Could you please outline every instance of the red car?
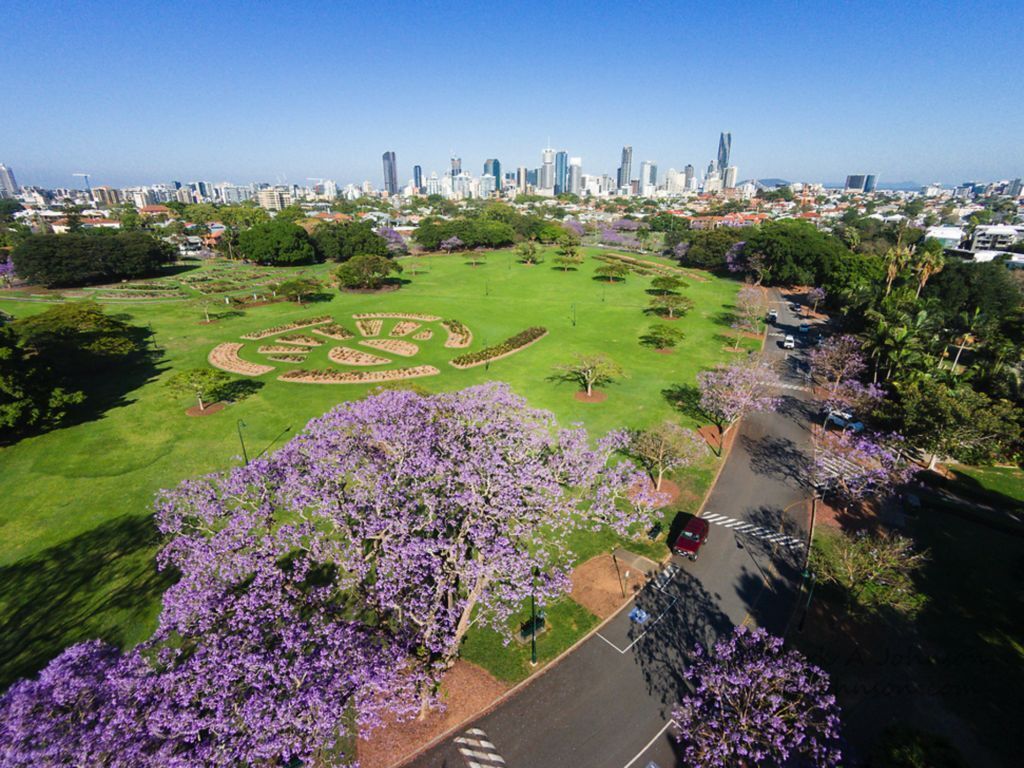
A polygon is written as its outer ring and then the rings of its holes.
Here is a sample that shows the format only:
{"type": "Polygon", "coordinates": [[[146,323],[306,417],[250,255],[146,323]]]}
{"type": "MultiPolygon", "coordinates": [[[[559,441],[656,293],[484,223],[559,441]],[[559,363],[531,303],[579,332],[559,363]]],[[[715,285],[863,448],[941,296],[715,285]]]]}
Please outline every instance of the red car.
{"type": "Polygon", "coordinates": [[[700,548],[707,540],[710,526],[708,522],[700,517],[693,516],[688,521],[672,546],[673,552],[696,561],[700,548]]]}

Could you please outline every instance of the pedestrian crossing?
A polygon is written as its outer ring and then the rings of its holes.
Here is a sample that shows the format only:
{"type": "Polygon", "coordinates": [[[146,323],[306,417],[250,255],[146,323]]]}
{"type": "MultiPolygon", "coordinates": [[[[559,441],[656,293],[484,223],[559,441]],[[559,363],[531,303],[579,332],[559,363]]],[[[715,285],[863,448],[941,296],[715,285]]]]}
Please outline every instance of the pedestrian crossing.
{"type": "Polygon", "coordinates": [[[796,384],[782,383],[775,383],[772,385],[776,388],[804,392],[813,392],[812,388],[808,386],[796,384]]]}
{"type": "Polygon", "coordinates": [[[777,544],[795,549],[801,548],[805,545],[804,541],[790,535],[768,529],[750,522],[737,519],[716,513],[707,513],[702,516],[707,522],[726,528],[735,532],[761,539],[773,544],[777,544]]]}
{"type": "Polygon", "coordinates": [[[499,768],[506,765],[504,758],[499,754],[495,746],[488,738],[486,733],[477,727],[468,730],[461,736],[453,739],[465,761],[468,768],[499,768]]]}

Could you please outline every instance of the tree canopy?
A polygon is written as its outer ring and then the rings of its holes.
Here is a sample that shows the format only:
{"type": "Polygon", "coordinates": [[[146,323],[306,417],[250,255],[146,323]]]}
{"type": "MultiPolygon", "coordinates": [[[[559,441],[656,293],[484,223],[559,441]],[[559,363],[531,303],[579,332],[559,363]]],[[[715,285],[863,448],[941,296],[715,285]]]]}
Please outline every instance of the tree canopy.
{"type": "Polygon", "coordinates": [[[28,236],[15,248],[12,257],[16,274],[27,281],[48,286],[68,286],[93,284],[153,274],[176,257],[174,249],[169,245],[143,232],[121,232],[102,236],[82,233],[70,233],[62,235],[42,234],[28,236]]]}
{"type": "Polygon", "coordinates": [[[285,266],[311,263],[315,261],[316,251],[310,238],[303,228],[291,222],[282,220],[275,220],[259,224],[241,232],[238,239],[238,245],[241,252],[245,257],[262,265],[275,266],[285,266]]]}

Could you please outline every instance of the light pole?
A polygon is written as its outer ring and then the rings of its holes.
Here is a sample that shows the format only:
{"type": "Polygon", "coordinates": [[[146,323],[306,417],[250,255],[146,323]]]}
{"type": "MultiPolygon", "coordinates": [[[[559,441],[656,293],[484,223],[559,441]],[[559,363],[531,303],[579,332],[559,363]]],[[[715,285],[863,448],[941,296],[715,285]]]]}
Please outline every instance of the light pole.
{"type": "Polygon", "coordinates": [[[816,583],[816,574],[808,569],[805,569],[802,574],[806,586],[809,580],[808,594],[804,609],[797,627],[798,631],[802,632],[804,628],[805,622],[813,594],[816,583]]]}
{"type": "Polygon", "coordinates": [[[572,326],[575,327],[576,325],[576,307],[575,303],[571,303],[571,318],[572,326]]]}
{"type": "Polygon", "coordinates": [[[239,438],[243,454],[244,464],[248,466],[248,460],[246,448],[242,432],[242,428],[247,426],[242,419],[238,419],[236,425],[239,438]]]}

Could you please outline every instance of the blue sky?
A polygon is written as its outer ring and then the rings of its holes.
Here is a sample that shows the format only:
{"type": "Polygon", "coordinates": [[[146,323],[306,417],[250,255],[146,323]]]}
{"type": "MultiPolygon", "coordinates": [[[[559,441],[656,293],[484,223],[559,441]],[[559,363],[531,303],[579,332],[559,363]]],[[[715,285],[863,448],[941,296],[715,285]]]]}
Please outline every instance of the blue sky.
{"type": "Polygon", "coordinates": [[[0,112],[0,161],[13,167],[21,184],[72,185],[71,172],[89,171],[95,184],[131,184],[171,180],[305,182],[306,176],[381,183],[381,152],[396,150],[401,181],[411,176],[413,163],[441,172],[453,149],[476,174],[487,157],[498,157],[506,168],[537,165],[545,142],[583,158],[584,173],[614,172],[623,143],[634,146],[634,175],[643,159],[655,160],[660,169],[705,166],[715,153],[719,131],[730,130],[740,176],[836,181],[853,172],[876,171],[881,181],[995,179],[1024,175],[1024,111],[1019,2],[668,3],[204,2],[0,2],[0,64],[6,74],[0,112]]]}

